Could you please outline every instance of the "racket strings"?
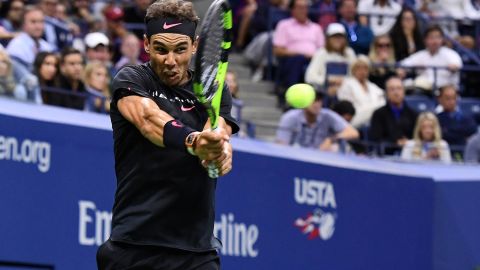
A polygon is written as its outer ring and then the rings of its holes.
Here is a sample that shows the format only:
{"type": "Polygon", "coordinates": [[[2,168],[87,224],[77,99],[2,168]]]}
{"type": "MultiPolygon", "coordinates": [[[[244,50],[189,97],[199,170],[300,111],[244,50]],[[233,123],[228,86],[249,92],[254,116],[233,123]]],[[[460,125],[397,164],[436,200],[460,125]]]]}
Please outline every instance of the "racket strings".
{"type": "Polygon", "coordinates": [[[203,36],[204,40],[203,39],[204,44],[202,57],[201,64],[203,72],[201,78],[202,84],[204,85],[205,97],[208,99],[212,98],[215,92],[216,88],[216,77],[218,70],[218,66],[221,61],[222,50],[222,43],[224,40],[224,30],[223,13],[219,9],[212,17],[208,18],[211,21],[205,35],[203,36]]]}

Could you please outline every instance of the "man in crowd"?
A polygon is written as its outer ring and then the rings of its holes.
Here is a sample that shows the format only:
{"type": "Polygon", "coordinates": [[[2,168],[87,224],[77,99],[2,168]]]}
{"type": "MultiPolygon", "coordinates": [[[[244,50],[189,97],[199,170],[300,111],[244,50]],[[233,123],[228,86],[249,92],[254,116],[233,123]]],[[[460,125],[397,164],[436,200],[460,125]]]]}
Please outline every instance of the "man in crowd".
{"type": "Polygon", "coordinates": [[[364,0],[359,2],[358,8],[358,12],[361,15],[360,20],[363,25],[370,25],[371,28],[375,36],[383,35],[388,33],[396,22],[396,16],[400,13],[401,9],[401,5],[393,0],[364,0]]]}
{"type": "Polygon", "coordinates": [[[412,138],[414,128],[417,116],[417,113],[404,102],[405,90],[400,78],[396,77],[391,77],[386,82],[386,86],[387,104],[374,112],[371,119],[369,133],[369,139],[378,143],[387,143],[388,145],[384,152],[387,154],[393,154],[400,149],[407,141],[407,140],[412,138]]]}
{"type": "Polygon", "coordinates": [[[354,0],[340,0],[339,13],[340,17],[339,22],[343,24],[347,31],[350,47],[354,50],[356,54],[363,54],[368,55],[369,49],[374,37],[372,30],[367,26],[360,24],[357,20],[357,2],[354,0]]]}
{"type": "Polygon", "coordinates": [[[280,144],[291,145],[296,145],[307,148],[311,148],[326,151],[336,151],[338,148],[337,140],[347,140],[359,138],[359,132],[354,128],[344,119],[341,116],[327,108],[322,108],[322,102],[323,94],[317,93],[315,100],[310,106],[304,109],[293,109],[283,114],[280,120],[279,126],[276,137],[276,142],[280,144]]]}

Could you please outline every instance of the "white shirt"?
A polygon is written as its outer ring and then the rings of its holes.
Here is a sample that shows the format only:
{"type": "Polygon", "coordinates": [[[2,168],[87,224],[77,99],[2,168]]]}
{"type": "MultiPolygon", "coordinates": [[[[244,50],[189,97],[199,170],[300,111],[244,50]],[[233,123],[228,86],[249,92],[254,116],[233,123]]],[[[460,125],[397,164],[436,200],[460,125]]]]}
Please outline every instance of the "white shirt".
{"type": "Polygon", "coordinates": [[[358,128],[369,123],[372,115],[375,110],[385,105],[384,91],[375,84],[367,80],[367,91],[365,91],[363,87],[358,80],[354,77],[350,77],[345,79],[340,87],[337,92],[337,96],[339,100],[346,100],[352,103],[356,111],[351,123],[355,128],[358,128]]]}
{"type": "Polygon", "coordinates": [[[385,6],[380,6],[377,0],[360,0],[358,7],[358,13],[361,15],[367,15],[372,14],[369,17],[369,24],[375,36],[386,34],[391,30],[396,21],[396,16],[401,12],[401,6],[393,0],[388,0],[385,6]]]}
{"type": "MultiPolygon", "coordinates": [[[[462,60],[458,53],[451,49],[446,47],[441,47],[436,54],[432,55],[428,50],[422,50],[402,60],[401,65],[407,67],[417,66],[438,67],[446,67],[450,65],[454,65],[460,68],[463,66],[462,60]]],[[[436,86],[439,87],[449,84],[459,85],[459,71],[453,73],[446,69],[436,69],[436,79],[437,77],[436,86]]],[[[427,68],[419,73],[417,79],[421,78],[429,83],[433,86],[435,78],[434,69],[432,68],[427,68]]]]}
{"type": "MultiPolygon", "coordinates": [[[[316,51],[309,64],[306,71],[305,76],[305,82],[312,84],[316,84],[322,86],[324,85],[326,77],[326,66],[328,62],[338,62],[347,63],[349,67],[356,59],[355,51],[347,46],[345,55],[342,55],[335,52],[328,52],[325,48],[321,48],[316,51]]],[[[349,70],[349,68],[346,69],[349,70]]]]}
{"type": "Polygon", "coordinates": [[[466,17],[473,20],[477,20],[480,19],[480,9],[476,9],[472,4],[471,0],[464,0],[463,2],[465,14],[466,17]]]}
{"type": "Polygon", "coordinates": [[[10,41],[7,47],[7,51],[10,56],[19,59],[26,64],[32,65],[36,56],[38,52],[47,51],[53,51],[53,46],[49,44],[49,43],[42,39],[38,40],[38,49],[33,38],[24,32],[22,32],[17,36],[10,41]]]}
{"type": "Polygon", "coordinates": [[[416,145],[416,140],[408,140],[402,149],[401,155],[401,159],[406,160],[428,160],[428,151],[432,148],[437,148],[439,155],[439,160],[445,163],[451,163],[451,156],[449,146],[446,141],[442,140],[437,143],[429,143],[425,145],[421,146],[416,145]],[[419,155],[414,154],[415,148],[421,147],[419,155]]]}

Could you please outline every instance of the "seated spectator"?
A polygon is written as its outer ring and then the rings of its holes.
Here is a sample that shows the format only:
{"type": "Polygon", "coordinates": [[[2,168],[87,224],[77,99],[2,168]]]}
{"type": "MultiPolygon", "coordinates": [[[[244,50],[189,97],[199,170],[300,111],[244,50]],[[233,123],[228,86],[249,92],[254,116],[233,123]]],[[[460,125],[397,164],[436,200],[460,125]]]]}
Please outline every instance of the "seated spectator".
{"type": "Polygon", "coordinates": [[[480,163],[480,132],[476,132],[478,133],[476,134],[469,139],[465,148],[464,157],[465,162],[472,163],[480,163]]]}
{"type": "Polygon", "coordinates": [[[8,42],[13,38],[21,31],[22,21],[24,9],[24,2],[20,0],[14,0],[12,1],[2,1],[0,8],[0,39],[2,45],[7,46],[8,42]]]}
{"type": "Polygon", "coordinates": [[[322,29],[327,29],[327,28],[329,24],[337,22],[337,9],[338,1],[332,0],[323,0],[321,1],[317,1],[317,5],[316,3],[315,8],[316,13],[318,13],[318,22],[322,29]]]}
{"type": "Polygon", "coordinates": [[[256,0],[246,0],[245,2],[245,6],[241,9],[239,14],[241,18],[239,25],[237,36],[235,43],[236,48],[241,49],[248,43],[248,30],[251,26],[255,27],[255,25],[251,24],[252,19],[258,7],[257,2],[256,0]]]}
{"type": "Polygon", "coordinates": [[[379,88],[385,89],[385,81],[390,77],[396,74],[395,67],[395,58],[393,50],[393,46],[390,37],[387,35],[380,35],[382,36],[377,36],[372,44],[369,55],[369,58],[372,65],[370,69],[369,80],[376,84],[379,88]]]}
{"type": "Polygon", "coordinates": [[[463,0],[464,11],[465,13],[465,17],[472,20],[479,20],[480,18],[480,0],[463,0]]]}
{"type": "Polygon", "coordinates": [[[109,6],[104,9],[104,16],[106,20],[106,30],[105,32],[111,42],[111,59],[114,63],[119,60],[121,54],[120,49],[123,38],[129,33],[125,26],[124,20],[124,15],[123,11],[120,7],[113,5],[114,6],[109,6]]]}
{"type": "Polygon", "coordinates": [[[131,4],[123,8],[124,17],[123,20],[125,23],[132,24],[137,24],[138,26],[134,28],[128,30],[136,35],[138,39],[143,39],[144,31],[145,33],[144,26],[144,20],[148,6],[151,4],[152,0],[137,0],[133,1],[129,1],[131,4]]]}
{"type": "Polygon", "coordinates": [[[125,65],[130,64],[139,64],[143,63],[139,60],[140,51],[142,47],[143,49],[143,43],[137,38],[135,34],[131,33],[128,33],[123,39],[121,47],[121,57],[119,61],[115,64],[115,70],[119,71],[118,70],[125,65]]]}
{"type": "Polygon", "coordinates": [[[418,114],[406,104],[404,100],[405,94],[405,90],[400,78],[396,77],[391,77],[386,82],[386,93],[387,101],[386,105],[378,109],[373,113],[370,124],[369,135],[370,140],[377,143],[384,143],[389,144],[385,150],[385,154],[393,154],[404,146],[408,139],[412,138],[415,122],[418,114]]]}
{"type": "Polygon", "coordinates": [[[351,122],[356,129],[369,124],[372,115],[375,110],[385,105],[384,91],[376,85],[368,80],[369,68],[369,62],[367,56],[361,56],[352,64],[351,71],[352,75],[344,80],[338,91],[337,96],[339,100],[346,100],[351,102],[355,108],[356,113],[351,122]]]}
{"type": "Polygon", "coordinates": [[[355,139],[359,137],[359,132],[340,116],[331,110],[326,108],[322,108],[322,101],[323,95],[317,92],[317,96],[313,104],[304,109],[293,109],[283,114],[280,120],[279,126],[276,137],[276,142],[281,144],[298,146],[326,151],[335,151],[338,149],[337,140],[341,139],[346,140],[355,139]]]}
{"type": "Polygon", "coordinates": [[[243,106],[243,102],[239,97],[239,87],[236,74],[234,72],[228,71],[226,75],[225,82],[227,85],[232,97],[232,105],[231,114],[237,121],[241,121],[241,110],[243,106]]]}
{"type": "Polygon", "coordinates": [[[394,46],[395,57],[396,61],[400,61],[413,54],[425,48],[420,29],[419,21],[416,15],[415,16],[415,11],[408,7],[404,7],[398,16],[395,24],[390,32],[390,37],[393,42],[394,46]]]}
{"type": "Polygon", "coordinates": [[[44,30],[44,16],[42,11],[38,8],[34,6],[28,6],[25,10],[23,18],[22,32],[10,41],[6,49],[11,58],[14,65],[14,75],[17,83],[25,79],[25,76],[31,74],[35,57],[38,52],[45,51],[52,51],[53,47],[46,41],[42,38],[44,30]]]}
{"type": "Polygon", "coordinates": [[[453,0],[453,5],[450,5],[450,0],[416,0],[415,6],[417,11],[420,11],[425,21],[436,20],[434,19],[439,18],[438,23],[441,28],[445,34],[449,36],[454,38],[459,35],[458,30],[458,26],[456,20],[446,19],[441,18],[450,17],[450,9],[455,10],[455,5],[463,0],[453,0]]]}
{"type": "Polygon", "coordinates": [[[70,30],[69,25],[65,22],[56,18],[57,6],[59,4],[59,0],[42,0],[39,2],[39,6],[44,13],[45,25],[44,36],[46,41],[57,51],[66,46],[71,46],[73,41],[73,35],[70,30]]]}
{"type": "MultiPolygon", "coordinates": [[[[426,49],[417,52],[413,54],[401,61],[401,65],[405,67],[427,67],[422,69],[419,74],[415,79],[415,87],[420,81],[422,82],[420,88],[426,90],[430,90],[450,84],[458,85],[459,81],[459,70],[463,65],[462,60],[458,53],[451,49],[443,46],[444,40],[444,35],[442,29],[436,25],[428,27],[424,34],[424,38],[426,49]],[[435,70],[433,67],[441,68],[435,70]]],[[[403,77],[406,75],[405,71],[399,68],[399,75],[403,77]]]]}
{"type": "Polygon", "coordinates": [[[110,79],[107,67],[102,63],[97,61],[88,63],[85,67],[83,80],[85,85],[85,89],[87,93],[87,98],[85,102],[85,109],[86,111],[102,113],[108,113],[110,109],[110,91],[109,87],[110,83],[110,79]]]}
{"type": "Polygon", "coordinates": [[[52,52],[41,52],[37,54],[34,63],[34,75],[36,75],[38,79],[38,83],[42,98],[44,104],[49,104],[50,95],[55,95],[51,89],[58,87],[59,64],[59,60],[57,55],[52,52]]]}
{"type": "Polygon", "coordinates": [[[375,36],[383,35],[388,33],[392,28],[396,21],[395,17],[399,14],[401,10],[401,6],[393,0],[360,0],[358,6],[358,12],[360,15],[360,22],[364,25],[369,25],[373,32],[375,36]]]}
{"type": "Polygon", "coordinates": [[[279,59],[279,64],[278,77],[280,81],[281,90],[279,92],[280,103],[282,103],[285,89],[296,83],[303,82],[305,70],[309,62],[316,50],[324,46],[324,35],[322,29],[318,24],[311,22],[308,18],[308,4],[307,0],[293,0],[290,4],[292,18],[285,19],[280,21],[277,26],[273,38],[273,46],[274,53],[279,59]]]}
{"type": "Polygon", "coordinates": [[[80,32],[80,36],[85,36],[90,32],[90,28],[95,24],[96,20],[95,16],[93,14],[90,1],[88,0],[74,0],[70,2],[70,8],[68,14],[71,19],[73,23],[79,27],[80,32]]]}
{"type": "Polygon", "coordinates": [[[328,86],[327,92],[329,96],[335,96],[338,88],[341,85],[343,78],[348,74],[340,75],[327,76],[327,63],[332,62],[347,64],[347,71],[356,58],[355,53],[348,45],[345,28],[340,23],[333,23],[328,26],[326,33],[327,37],[326,46],[321,48],[316,52],[307,68],[305,76],[305,81],[310,84],[318,85],[322,88],[328,86]]]}
{"type": "Polygon", "coordinates": [[[84,83],[81,80],[83,74],[84,66],[83,56],[79,50],[67,47],[62,50],[60,57],[60,73],[58,87],[61,88],[60,92],[51,93],[45,102],[46,104],[81,110],[83,110],[85,106],[85,98],[86,92],[84,83]]]}
{"type": "Polygon", "coordinates": [[[475,120],[470,116],[462,112],[457,105],[457,91],[455,87],[451,85],[448,85],[441,88],[439,92],[438,101],[444,111],[437,114],[442,131],[443,137],[451,146],[465,146],[467,139],[477,131],[477,126],[475,120]]]}
{"type": "Polygon", "coordinates": [[[356,113],[355,109],[353,105],[350,101],[345,100],[341,100],[332,105],[332,110],[335,112],[339,115],[349,123],[351,123],[352,120],[356,113]]]}
{"type": "Polygon", "coordinates": [[[93,61],[98,61],[104,63],[108,67],[110,76],[113,77],[116,73],[115,67],[111,63],[112,55],[110,49],[110,42],[108,37],[104,33],[98,32],[93,32],[86,35],[84,40],[86,48],[85,54],[87,63],[93,61]]]}
{"type": "Polygon", "coordinates": [[[21,89],[17,89],[17,85],[14,79],[13,74],[13,70],[12,63],[9,56],[4,49],[0,49],[0,95],[11,96],[13,96],[22,91],[21,89]]]}
{"type": "Polygon", "coordinates": [[[451,156],[448,143],[442,140],[441,133],[438,120],[432,112],[423,112],[418,117],[414,132],[414,136],[413,140],[408,140],[402,149],[401,158],[405,160],[438,160],[447,163],[451,162],[451,156]]]}
{"type": "Polygon", "coordinates": [[[347,31],[350,47],[354,50],[356,54],[361,54],[368,55],[369,51],[370,45],[374,37],[372,30],[367,26],[361,25],[357,20],[357,5],[355,0],[341,0],[339,8],[339,22],[343,24],[347,31]]]}

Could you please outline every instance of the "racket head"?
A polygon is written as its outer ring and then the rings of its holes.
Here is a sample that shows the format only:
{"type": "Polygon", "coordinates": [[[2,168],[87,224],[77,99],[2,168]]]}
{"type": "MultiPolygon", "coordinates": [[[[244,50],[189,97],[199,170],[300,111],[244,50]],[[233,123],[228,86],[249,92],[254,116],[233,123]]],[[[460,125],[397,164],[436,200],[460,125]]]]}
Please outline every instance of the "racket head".
{"type": "Polygon", "coordinates": [[[195,71],[193,81],[194,92],[197,98],[206,108],[210,119],[212,130],[218,126],[218,120],[221,98],[226,74],[228,66],[228,53],[231,46],[232,12],[227,1],[223,0],[215,0],[210,6],[202,23],[199,36],[199,40],[195,62],[195,71]]]}

